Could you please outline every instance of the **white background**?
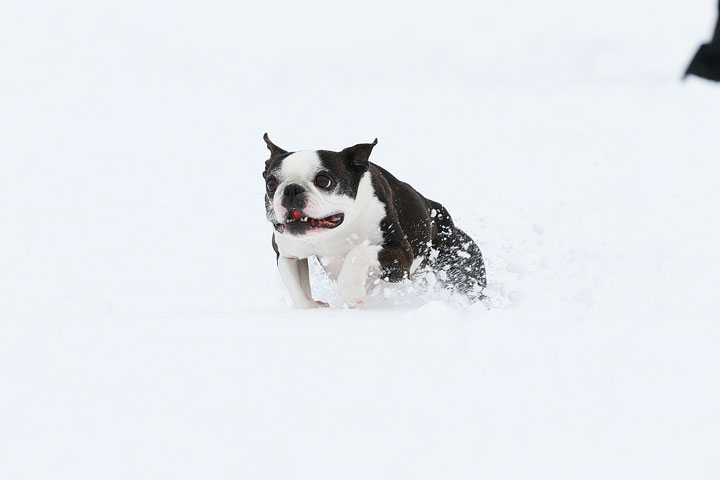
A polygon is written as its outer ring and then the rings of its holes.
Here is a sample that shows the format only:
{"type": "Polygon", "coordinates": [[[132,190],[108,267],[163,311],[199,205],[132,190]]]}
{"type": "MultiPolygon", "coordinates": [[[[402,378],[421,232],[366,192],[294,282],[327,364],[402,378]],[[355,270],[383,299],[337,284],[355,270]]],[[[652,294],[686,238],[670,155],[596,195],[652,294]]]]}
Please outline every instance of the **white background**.
{"type": "Polygon", "coordinates": [[[0,479],[235,479],[716,478],[720,475],[719,222],[720,92],[716,84],[679,78],[700,43],[710,38],[716,16],[715,0],[610,0],[602,2],[513,0],[489,2],[158,2],[4,2],[0,19],[0,479]],[[331,285],[316,271],[313,280],[318,296],[334,304],[332,310],[293,311],[277,274],[263,204],[262,167],[268,153],[260,136],[266,131],[286,150],[335,149],[380,138],[371,159],[445,206],[482,247],[488,266],[488,302],[468,308],[442,296],[380,288],[361,310],[343,310],[331,285]]]}

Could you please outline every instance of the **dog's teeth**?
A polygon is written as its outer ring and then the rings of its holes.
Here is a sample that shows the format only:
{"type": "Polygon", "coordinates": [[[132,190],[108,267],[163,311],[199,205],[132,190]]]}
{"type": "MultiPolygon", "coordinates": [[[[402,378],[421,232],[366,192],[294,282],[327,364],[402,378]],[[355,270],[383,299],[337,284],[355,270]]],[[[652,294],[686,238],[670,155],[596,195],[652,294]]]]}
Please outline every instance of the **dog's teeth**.
{"type": "Polygon", "coordinates": [[[309,221],[308,220],[308,217],[303,217],[302,221],[305,222],[309,221]]]}

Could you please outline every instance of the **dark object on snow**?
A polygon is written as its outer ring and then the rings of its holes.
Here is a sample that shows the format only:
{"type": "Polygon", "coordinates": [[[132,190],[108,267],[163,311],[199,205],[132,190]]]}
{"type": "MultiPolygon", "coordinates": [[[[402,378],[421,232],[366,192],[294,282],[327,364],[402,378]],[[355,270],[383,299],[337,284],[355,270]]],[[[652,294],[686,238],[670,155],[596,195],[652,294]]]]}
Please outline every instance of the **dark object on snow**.
{"type": "Polygon", "coordinates": [[[713,37],[710,43],[702,44],[685,73],[685,77],[692,74],[709,80],[720,81],[720,16],[719,16],[713,37]]]}

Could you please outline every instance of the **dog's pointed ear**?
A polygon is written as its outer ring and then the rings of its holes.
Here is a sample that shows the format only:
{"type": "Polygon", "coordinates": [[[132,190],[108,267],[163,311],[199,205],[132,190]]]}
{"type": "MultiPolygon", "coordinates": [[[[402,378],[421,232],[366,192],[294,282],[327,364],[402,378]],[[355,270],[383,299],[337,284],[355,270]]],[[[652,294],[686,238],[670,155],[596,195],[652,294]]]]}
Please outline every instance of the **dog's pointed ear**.
{"type": "Polygon", "coordinates": [[[273,144],[269,137],[267,133],[264,133],[263,138],[267,146],[267,147],[270,151],[272,156],[287,153],[287,151],[273,144]]]}
{"type": "Polygon", "coordinates": [[[377,138],[371,143],[359,144],[346,148],[340,152],[343,155],[349,160],[351,166],[364,172],[368,170],[369,166],[369,157],[374,147],[378,142],[377,138]]]}

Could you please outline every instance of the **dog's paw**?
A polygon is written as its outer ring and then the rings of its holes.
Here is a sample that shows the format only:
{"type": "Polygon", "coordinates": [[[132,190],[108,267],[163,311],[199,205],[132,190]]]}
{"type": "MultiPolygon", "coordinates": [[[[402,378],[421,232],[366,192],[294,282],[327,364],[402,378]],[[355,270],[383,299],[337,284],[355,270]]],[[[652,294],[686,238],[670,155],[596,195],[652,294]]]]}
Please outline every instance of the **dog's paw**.
{"type": "Polygon", "coordinates": [[[362,303],[367,293],[366,284],[367,274],[359,275],[354,271],[355,275],[341,275],[338,279],[338,284],[341,298],[346,305],[351,308],[355,308],[362,303]]]}
{"type": "Polygon", "coordinates": [[[356,303],[345,303],[345,307],[349,309],[355,309],[357,308],[365,302],[362,300],[361,300],[356,303]]]}
{"type": "Polygon", "coordinates": [[[303,299],[300,301],[296,301],[295,304],[296,307],[302,309],[326,308],[328,308],[329,304],[325,302],[308,299],[303,299]]]}
{"type": "Polygon", "coordinates": [[[320,308],[320,306],[314,302],[312,301],[304,301],[300,303],[296,303],[295,306],[300,309],[309,309],[320,308]]]}

